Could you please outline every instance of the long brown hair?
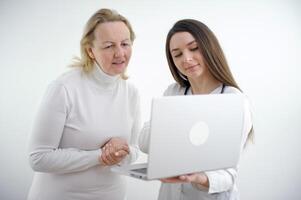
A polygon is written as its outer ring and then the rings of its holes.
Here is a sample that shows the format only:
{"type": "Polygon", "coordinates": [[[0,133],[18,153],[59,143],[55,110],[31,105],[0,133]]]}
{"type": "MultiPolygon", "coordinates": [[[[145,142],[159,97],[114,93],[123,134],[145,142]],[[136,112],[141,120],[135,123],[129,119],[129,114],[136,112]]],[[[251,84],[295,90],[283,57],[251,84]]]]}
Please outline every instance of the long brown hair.
{"type": "MultiPolygon", "coordinates": [[[[225,57],[222,49],[216,37],[212,31],[203,23],[199,21],[192,19],[184,19],[176,22],[173,26],[168,33],[166,40],[165,51],[166,49],[166,55],[169,67],[173,77],[177,83],[183,87],[187,87],[191,85],[190,84],[187,77],[178,70],[173,60],[172,56],[170,52],[170,41],[172,37],[175,33],[182,32],[189,32],[193,36],[204,59],[204,61],[209,71],[215,79],[219,81],[227,86],[231,86],[236,88],[241,91],[232,74],[225,57]]],[[[248,140],[253,142],[254,134],[253,125],[248,135],[248,140]]]]}
{"type": "Polygon", "coordinates": [[[206,25],[199,21],[192,19],[184,19],[176,22],[170,30],[167,36],[166,41],[166,55],[170,70],[176,82],[180,84],[182,87],[189,86],[190,84],[186,76],[181,73],[176,67],[173,61],[172,56],[170,52],[170,42],[171,38],[175,33],[180,32],[188,32],[194,37],[202,55],[203,55],[205,64],[207,65],[209,71],[213,76],[214,78],[228,86],[234,87],[240,90],[240,89],[235,80],[227,63],[226,59],[217,39],[214,34],[206,25]]]}

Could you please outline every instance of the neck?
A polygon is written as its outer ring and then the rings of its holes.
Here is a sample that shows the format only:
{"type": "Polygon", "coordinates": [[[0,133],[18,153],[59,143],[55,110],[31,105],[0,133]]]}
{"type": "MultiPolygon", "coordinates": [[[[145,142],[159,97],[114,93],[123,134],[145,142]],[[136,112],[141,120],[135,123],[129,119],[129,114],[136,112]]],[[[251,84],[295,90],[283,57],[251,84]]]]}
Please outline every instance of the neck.
{"type": "Polygon", "coordinates": [[[112,76],[105,73],[100,66],[96,63],[94,64],[94,68],[92,74],[92,75],[97,84],[104,86],[102,87],[110,88],[115,86],[120,78],[120,75],[112,76]]]}
{"type": "Polygon", "coordinates": [[[204,78],[205,77],[194,79],[189,79],[189,81],[191,85],[192,93],[195,94],[207,94],[211,93],[214,89],[218,88],[222,83],[211,76],[212,77],[208,77],[204,78]]]}

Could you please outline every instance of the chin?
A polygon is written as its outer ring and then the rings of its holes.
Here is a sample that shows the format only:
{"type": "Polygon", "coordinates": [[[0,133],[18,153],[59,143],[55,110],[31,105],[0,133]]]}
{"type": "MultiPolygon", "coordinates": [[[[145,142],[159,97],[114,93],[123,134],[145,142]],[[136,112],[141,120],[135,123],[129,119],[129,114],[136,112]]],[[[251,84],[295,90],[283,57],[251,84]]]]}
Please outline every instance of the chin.
{"type": "Polygon", "coordinates": [[[112,73],[115,75],[121,75],[123,72],[124,74],[126,70],[125,69],[127,68],[125,68],[121,70],[116,70],[112,73]]]}
{"type": "Polygon", "coordinates": [[[201,76],[203,74],[198,72],[194,72],[186,75],[188,76],[186,77],[193,78],[197,78],[201,76]]]}

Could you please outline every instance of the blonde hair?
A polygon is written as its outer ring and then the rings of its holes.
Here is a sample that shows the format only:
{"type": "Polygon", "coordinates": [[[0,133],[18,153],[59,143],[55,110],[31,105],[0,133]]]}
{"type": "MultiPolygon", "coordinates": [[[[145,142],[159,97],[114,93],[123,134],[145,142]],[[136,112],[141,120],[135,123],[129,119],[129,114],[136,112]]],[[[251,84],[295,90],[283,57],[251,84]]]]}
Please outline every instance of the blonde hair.
{"type": "MultiPolygon", "coordinates": [[[[129,22],[124,16],[120,15],[117,11],[109,9],[100,9],[90,17],[85,26],[85,27],[80,43],[81,58],[75,56],[74,61],[71,65],[73,67],[80,67],[84,70],[83,71],[88,73],[92,71],[94,65],[94,61],[88,54],[87,49],[92,46],[92,42],[93,42],[95,38],[95,34],[94,33],[97,26],[102,23],[109,22],[113,22],[120,21],[124,23],[126,25],[130,32],[130,40],[133,42],[135,38],[135,34],[129,22]]],[[[127,77],[124,73],[120,75],[123,79],[127,79],[127,77]]]]}

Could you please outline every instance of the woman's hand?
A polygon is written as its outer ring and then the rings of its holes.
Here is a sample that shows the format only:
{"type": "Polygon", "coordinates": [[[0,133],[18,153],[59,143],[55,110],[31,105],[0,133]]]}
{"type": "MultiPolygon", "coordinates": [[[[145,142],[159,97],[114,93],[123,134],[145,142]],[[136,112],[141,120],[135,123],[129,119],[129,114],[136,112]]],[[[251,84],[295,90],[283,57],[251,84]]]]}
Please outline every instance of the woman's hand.
{"type": "Polygon", "coordinates": [[[209,182],[208,178],[205,173],[199,172],[201,173],[194,173],[190,174],[182,175],[175,177],[173,177],[161,179],[160,178],[161,182],[168,183],[192,183],[199,184],[203,186],[208,188],[209,186],[209,182]]]}
{"type": "Polygon", "coordinates": [[[102,153],[99,159],[99,160],[101,164],[109,166],[114,165],[122,161],[129,153],[130,152],[129,147],[126,141],[122,139],[117,137],[113,137],[100,149],[102,149],[102,153]]]}

